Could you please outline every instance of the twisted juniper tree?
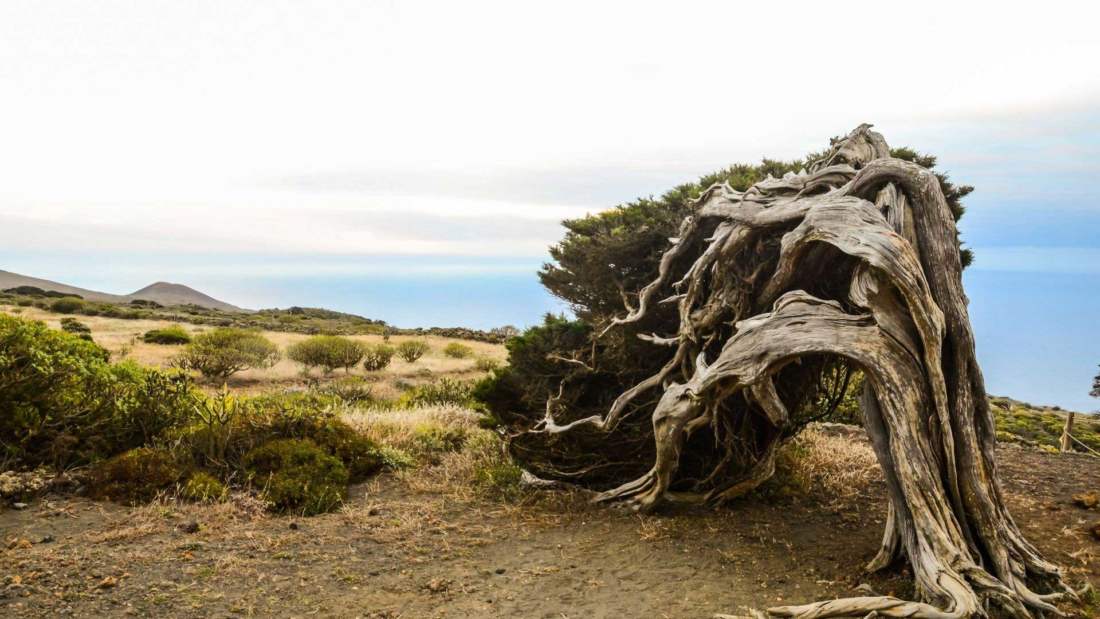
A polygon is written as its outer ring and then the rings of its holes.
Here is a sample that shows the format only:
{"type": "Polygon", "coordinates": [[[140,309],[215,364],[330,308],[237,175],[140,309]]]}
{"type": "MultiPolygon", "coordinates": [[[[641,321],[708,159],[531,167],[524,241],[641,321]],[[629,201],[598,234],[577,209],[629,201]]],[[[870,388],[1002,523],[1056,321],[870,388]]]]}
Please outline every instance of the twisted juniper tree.
{"type": "MultiPolygon", "coordinates": [[[[983,616],[993,607],[1014,618],[1058,612],[1053,603],[1074,593],[1064,584],[1059,568],[1045,560],[1024,537],[1006,509],[994,462],[994,432],[960,278],[963,265],[955,224],[953,187],[921,164],[893,157],[883,137],[863,124],[799,170],[765,178],[740,191],[727,183],[713,184],[684,210],[677,237],[667,240],[654,278],[634,294],[622,283],[630,279],[629,265],[611,265],[623,278],[607,283],[617,289],[626,312],[596,328],[562,320],[512,342],[510,354],[548,394],[538,420],[494,406],[491,398],[532,393],[531,384],[510,385],[505,373],[489,393],[491,407],[513,431],[512,453],[536,474],[602,488],[596,500],[623,502],[645,511],[667,501],[719,502],[745,494],[772,475],[778,447],[824,407],[835,406],[854,371],[864,375],[861,400],[864,423],[888,483],[889,511],[881,549],[868,568],[878,569],[904,558],[912,566],[919,602],[884,597],[863,597],[768,609],[772,615],[797,617],[878,616],[939,618],[983,616]]],[[[654,249],[651,237],[636,248],[641,256],[654,249]]]]}

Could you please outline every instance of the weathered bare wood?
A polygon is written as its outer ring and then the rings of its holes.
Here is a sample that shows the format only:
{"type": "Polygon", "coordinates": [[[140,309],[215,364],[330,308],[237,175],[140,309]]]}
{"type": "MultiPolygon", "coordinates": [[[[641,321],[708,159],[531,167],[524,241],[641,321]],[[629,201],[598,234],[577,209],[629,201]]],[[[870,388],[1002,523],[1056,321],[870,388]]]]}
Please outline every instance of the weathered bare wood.
{"type": "Polygon", "coordinates": [[[775,454],[788,431],[801,382],[780,380],[800,363],[827,357],[863,371],[866,379],[862,401],[866,428],[888,484],[889,515],[880,551],[867,567],[877,570],[903,557],[911,565],[919,600],[907,601],[884,596],[869,596],[768,609],[772,616],[808,618],[851,616],[913,617],[939,619],[985,616],[990,606],[1013,618],[1060,612],[1053,603],[1072,594],[1058,567],[1046,561],[1024,537],[1006,509],[993,458],[994,430],[968,317],[954,220],[934,174],[918,165],[890,158],[885,139],[862,124],[801,173],[766,179],[742,193],[720,184],[705,191],[662,259],[658,277],[638,293],[638,303],[607,329],[645,319],[659,296],[673,291],[681,323],[675,336],[645,336],[650,342],[676,348],[660,372],[622,393],[607,413],[557,425],[554,397],[535,432],[562,433],[584,425],[606,430],[616,425],[630,402],[646,391],[663,389],[651,417],[655,450],[653,466],[643,475],[597,495],[597,501],[623,501],[642,511],[672,500],[727,501],[756,487],[773,473],[775,454]],[[724,428],[726,454],[692,492],[673,491],[680,461],[692,435],[707,428],[724,428]],[[688,248],[706,244],[687,267],[688,248]],[[720,471],[739,461],[736,475],[720,471]]]}
{"type": "Polygon", "coordinates": [[[1066,419],[1061,437],[1060,446],[1060,451],[1064,453],[1072,451],[1073,442],[1072,439],[1072,435],[1075,413],[1073,412],[1069,412],[1066,419]]]}

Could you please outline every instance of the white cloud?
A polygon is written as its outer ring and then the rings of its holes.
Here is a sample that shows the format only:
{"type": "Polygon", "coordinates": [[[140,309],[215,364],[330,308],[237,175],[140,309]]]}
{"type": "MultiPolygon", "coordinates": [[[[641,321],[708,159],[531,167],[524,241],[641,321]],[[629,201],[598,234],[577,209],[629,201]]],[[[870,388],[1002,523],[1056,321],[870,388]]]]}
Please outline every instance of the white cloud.
{"type": "Polygon", "coordinates": [[[888,137],[995,118],[1011,120],[1058,106],[1083,105],[1100,95],[1095,7],[1052,1],[1023,10],[941,2],[901,5],[882,3],[751,5],[740,3],[293,2],[159,1],[138,2],[5,2],[0,8],[0,170],[0,242],[10,246],[269,251],[531,255],[561,234],[551,222],[661,189],[731,161],[802,154],[863,120],[875,121],[888,137]],[[471,216],[484,228],[484,238],[473,239],[471,216]]]}

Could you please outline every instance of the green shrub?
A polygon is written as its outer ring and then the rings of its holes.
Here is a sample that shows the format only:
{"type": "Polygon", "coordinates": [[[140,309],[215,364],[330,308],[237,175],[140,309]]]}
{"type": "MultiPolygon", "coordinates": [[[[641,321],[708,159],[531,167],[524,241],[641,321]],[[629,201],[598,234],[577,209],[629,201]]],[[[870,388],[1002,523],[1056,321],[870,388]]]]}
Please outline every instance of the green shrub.
{"type": "MultiPolygon", "coordinates": [[[[230,448],[248,435],[242,436],[242,423],[246,423],[255,409],[253,400],[232,395],[224,384],[222,391],[215,396],[201,396],[196,398],[193,408],[193,424],[180,436],[179,443],[189,448],[193,459],[204,466],[228,468],[230,464],[230,448]]],[[[261,441],[257,441],[244,447],[238,447],[232,458],[232,463],[239,463],[238,456],[261,441]]]]}
{"type": "Polygon", "coordinates": [[[221,501],[227,495],[227,489],[223,483],[216,478],[206,472],[198,471],[191,475],[181,489],[181,495],[186,499],[196,502],[204,503],[221,501]]]}
{"type": "Polygon", "coordinates": [[[372,401],[373,383],[363,377],[355,376],[343,376],[323,385],[316,387],[315,391],[320,394],[337,398],[344,402],[351,403],[362,403],[372,401]]]}
{"type": "Polygon", "coordinates": [[[399,404],[407,407],[422,406],[440,406],[445,405],[470,406],[473,402],[473,383],[444,377],[438,380],[413,387],[400,397],[399,404]]]}
{"type": "Polygon", "coordinates": [[[149,444],[164,436],[171,429],[185,426],[192,418],[195,403],[200,395],[194,388],[192,381],[186,374],[176,371],[163,371],[145,367],[133,361],[125,361],[110,365],[112,405],[112,417],[110,426],[99,429],[113,444],[125,448],[149,444]]]}
{"type": "Polygon", "coordinates": [[[81,298],[77,295],[66,295],[52,291],[46,291],[40,288],[33,286],[25,285],[4,289],[3,292],[10,294],[15,294],[33,297],[50,297],[73,296],[77,298],[81,298]]]}
{"type": "Polygon", "coordinates": [[[404,360],[409,363],[413,363],[420,359],[423,355],[427,353],[430,348],[428,344],[422,340],[407,340],[398,344],[396,348],[397,354],[404,360]]]}
{"type": "Polygon", "coordinates": [[[501,363],[496,360],[488,357],[479,357],[476,361],[476,367],[479,371],[486,372],[490,372],[499,368],[501,363]]]}
{"type": "Polygon", "coordinates": [[[0,463],[7,461],[26,466],[50,464],[60,468],[89,463],[149,443],[173,427],[185,425],[194,393],[187,375],[144,368],[132,363],[109,364],[107,352],[99,346],[71,334],[50,329],[40,322],[0,314],[0,401],[0,463]]]}
{"type": "Polygon", "coordinates": [[[177,365],[185,369],[196,370],[208,378],[224,379],[235,373],[246,369],[271,367],[279,358],[279,352],[275,344],[257,332],[231,328],[219,328],[212,331],[201,334],[193,338],[176,360],[177,365]]]}
{"type": "Polygon", "coordinates": [[[407,469],[415,466],[416,460],[414,456],[406,451],[389,445],[382,445],[378,448],[377,453],[381,461],[384,468],[395,471],[407,469]]]}
{"type": "Polygon", "coordinates": [[[418,458],[435,463],[441,454],[455,452],[461,450],[467,438],[467,431],[463,428],[424,424],[413,429],[413,438],[410,448],[418,458]]]}
{"type": "Polygon", "coordinates": [[[196,423],[175,438],[199,465],[230,472],[244,467],[244,458],[247,453],[269,442],[285,439],[309,440],[340,460],[348,470],[353,481],[361,481],[381,468],[382,461],[375,444],[337,417],[334,407],[340,400],[331,396],[315,393],[301,393],[259,396],[250,398],[234,396],[225,391],[221,394],[203,399],[196,407],[196,423]]]}
{"type": "Polygon", "coordinates": [[[283,439],[270,442],[251,451],[244,457],[244,465],[262,491],[264,496],[276,510],[311,515],[331,511],[337,508],[345,499],[349,475],[345,467],[337,458],[328,454],[310,440],[283,439]]]}
{"type": "Polygon", "coordinates": [[[385,368],[390,364],[393,357],[396,352],[394,348],[385,344],[379,344],[365,347],[363,366],[366,371],[373,372],[379,371],[385,368]]]}
{"type": "Polygon", "coordinates": [[[309,438],[329,454],[339,459],[347,470],[349,481],[356,483],[361,482],[380,470],[384,464],[377,446],[370,440],[345,423],[336,419],[318,425],[309,438]]]}
{"type": "Polygon", "coordinates": [[[91,330],[87,325],[71,317],[63,317],[60,322],[61,329],[67,333],[70,333],[88,341],[92,341],[91,330]]]}
{"type": "Polygon", "coordinates": [[[175,345],[186,344],[191,341],[191,337],[189,333],[179,325],[173,325],[172,326],[150,330],[144,333],[142,340],[146,343],[166,345],[175,345]]]}
{"type": "Polygon", "coordinates": [[[82,299],[75,297],[63,297],[54,301],[49,304],[49,309],[55,313],[70,314],[77,313],[84,309],[86,304],[82,299]]]}
{"type": "Polygon", "coordinates": [[[474,476],[474,486],[480,493],[494,499],[513,500],[519,497],[522,493],[522,470],[512,462],[489,462],[476,469],[474,476]]]}
{"type": "Polygon", "coordinates": [[[456,342],[452,342],[446,346],[443,350],[444,355],[452,358],[461,359],[472,357],[474,353],[473,349],[466,345],[456,342]]]}
{"type": "Polygon", "coordinates": [[[473,475],[472,484],[475,490],[484,497],[499,501],[517,502],[524,497],[526,490],[522,482],[523,471],[508,454],[503,442],[497,432],[473,431],[463,447],[464,454],[473,460],[473,475]]]}
{"type": "Polygon", "coordinates": [[[314,367],[321,367],[326,374],[331,373],[334,369],[343,367],[347,373],[362,360],[366,351],[364,345],[360,342],[339,336],[327,335],[318,335],[294,344],[287,349],[287,357],[303,365],[306,371],[314,367]]]}
{"type": "Polygon", "coordinates": [[[102,498],[128,503],[146,502],[154,498],[158,493],[171,487],[181,479],[182,472],[172,453],[167,450],[141,447],[126,452],[104,461],[98,463],[91,468],[88,475],[89,493],[93,498],[102,498]]]}

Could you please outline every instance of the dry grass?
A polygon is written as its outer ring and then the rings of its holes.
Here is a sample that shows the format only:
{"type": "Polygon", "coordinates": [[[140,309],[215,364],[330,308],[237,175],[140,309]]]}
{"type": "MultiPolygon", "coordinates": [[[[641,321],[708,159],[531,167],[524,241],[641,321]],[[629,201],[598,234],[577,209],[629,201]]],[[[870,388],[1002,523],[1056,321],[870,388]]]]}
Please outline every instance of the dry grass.
{"type": "Polygon", "coordinates": [[[108,529],[84,536],[84,542],[94,544],[130,541],[168,532],[182,523],[193,521],[202,523],[203,530],[218,530],[232,528],[235,523],[262,519],[268,516],[265,502],[244,491],[229,493],[225,500],[211,503],[193,503],[181,499],[173,492],[167,492],[151,502],[133,507],[125,514],[125,520],[108,529]]]}
{"type": "MultiPolygon", "coordinates": [[[[486,374],[477,368],[477,358],[487,358],[502,363],[508,354],[502,345],[433,336],[416,337],[392,336],[389,342],[393,347],[405,340],[420,339],[429,343],[430,350],[415,363],[408,363],[395,356],[390,366],[379,372],[367,372],[361,368],[353,369],[352,374],[374,382],[373,393],[378,398],[390,399],[398,397],[407,385],[419,384],[438,378],[476,379],[486,374]],[[446,356],[443,352],[447,345],[456,342],[473,349],[474,355],[469,358],[458,359],[446,356]]],[[[73,316],[79,321],[89,326],[94,340],[112,353],[113,360],[131,359],[148,366],[167,367],[183,347],[143,343],[141,337],[147,330],[178,325],[193,336],[213,327],[157,320],[130,320],[97,316],[73,316]]],[[[229,385],[235,392],[256,393],[305,385],[300,365],[284,357],[270,369],[243,371],[230,378],[229,385]]],[[[60,320],[66,316],[31,307],[0,306],[0,312],[14,313],[22,317],[43,321],[52,328],[60,329],[60,320]]],[[[264,331],[263,335],[275,343],[283,353],[288,346],[310,337],[304,334],[264,331]]],[[[371,344],[384,343],[381,335],[354,335],[351,339],[371,344]]],[[[346,375],[339,369],[327,378],[314,371],[313,379],[332,380],[346,375]]],[[[203,385],[210,389],[221,388],[217,385],[203,385]]]]}
{"type": "Polygon", "coordinates": [[[874,481],[881,478],[881,470],[875,455],[868,441],[857,438],[829,433],[811,425],[803,430],[781,453],[777,475],[792,483],[804,493],[813,493],[832,498],[835,502],[842,502],[856,497],[874,481]]]}
{"type": "Polygon", "coordinates": [[[456,406],[433,406],[400,410],[370,410],[350,409],[341,416],[344,420],[376,443],[410,455],[421,466],[396,473],[411,489],[424,492],[445,493],[452,497],[470,498],[478,492],[479,475],[491,468],[509,466],[510,462],[505,453],[503,443],[497,435],[478,426],[479,413],[456,406]]]}
{"type": "Polygon", "coordinates": [[[416,449],[425,432],[437,429],[467,435],[480,430],[478,426],[479,414],[471,410],[457,406],[428,406],[409,409],[377,410],[367,410],[350,407],[342,413],[341,418],[354,428],[377,443],[409,451],[416,449]]]}

